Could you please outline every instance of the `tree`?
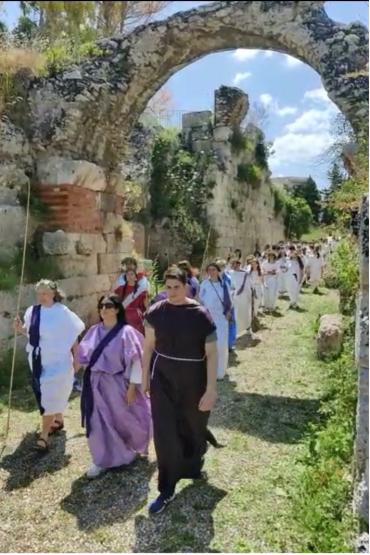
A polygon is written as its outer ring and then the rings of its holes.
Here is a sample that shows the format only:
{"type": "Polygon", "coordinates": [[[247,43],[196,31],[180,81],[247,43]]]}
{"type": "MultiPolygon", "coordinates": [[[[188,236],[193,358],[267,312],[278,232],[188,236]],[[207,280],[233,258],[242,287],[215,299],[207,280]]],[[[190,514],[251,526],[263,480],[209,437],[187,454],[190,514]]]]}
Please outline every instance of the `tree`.
{"type": "Polygon", "coordinates": [[[296,184],[293,188],[292,193],[294,197],[304,199],[307,203],[310,208],[315,222],[318,223],[320,215],[321,207],[321,196],[316,183],[310,175],[304,184],[296,184]]]}
{"type": "Polygon", "coordinates": [[[162,1],[111,1],[107,0],[101,1],[43,1],[21,1],[20,6],[24,17],[36,23],[39,31],[50,38],[56,39],[62,35],[66,34],[71,38],[79,39],[79,34],[82,28],[87,29],[94,32],[96,37],[107,37],[117,34],[122,34],[132,30],[136,25],[148,23],[153,17],[167,7],[170,2],[162,1]]]}
{"type": "Polygon", "coordinates": [[[345,179],[344,175],[340,168],[338,163],[334,161],[328,173],[329,184],[329,188],[323,191],[322,196],[322,212],[321,223],[328,225],[334,223],[336,217],[336,213],[332,205],[333,196],[335,192],[339,190],[345,179]]]}
{"type": "Polygon", "coordinates": [[[306,201],[302,198],[291,196],[287,194],[285,198],[285,209],[284,222],[286,231],[288,238],[295,238],[299,239],[303,234],[308,232],[313,220],[313,215],[310,207],[306,201]]]}

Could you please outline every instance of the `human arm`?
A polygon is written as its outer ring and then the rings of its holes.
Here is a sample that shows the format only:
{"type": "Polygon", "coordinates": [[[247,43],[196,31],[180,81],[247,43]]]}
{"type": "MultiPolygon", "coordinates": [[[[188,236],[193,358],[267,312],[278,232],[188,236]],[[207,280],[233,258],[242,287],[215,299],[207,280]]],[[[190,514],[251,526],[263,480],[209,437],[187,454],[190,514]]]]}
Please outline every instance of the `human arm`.
{"type": "Polygon", "coordinates": [[[215,405],[217,398],[217,367],[218,361],[217,348],[216,333],[214,332],[206,339],[205,347],[207,366],[207,385],[206,390],[199,403],[199,410],[203,412],[210,411],[215,405]]]}
{"type": "Polygon", "coordinates": [[[18,314],[14,319],[14,331],[15,331],[20,334],[27,336],[28,334],[27,328],[25,324],[24,324],[18,314]]]}
{"type": "Polygon", "coordinates": [[[136,396],[137,387],[139,387],[142,383],[142,361],[138,358],[131,363],[129,383],[127,390],[126,399],[129,406],[135,402],[136,396]]]}
{"type": "Polygon", "coordinates": [[[79,355],[78,351],[79,349],[79,345],[78,340],[76,340],[71,349],[73,358],[73,366],[75,373],[77,373],[81,366],[79,360],[79,355]]]}
{"type": "Polygon", "coordinates": [[[150,388],[150,366],[151,360],[155,347],[155,331],[153,327],[145,321],[145,332],[144,347],[143,356],[142,379],[142,388],[144,393],[148,393],[150,388]]]}

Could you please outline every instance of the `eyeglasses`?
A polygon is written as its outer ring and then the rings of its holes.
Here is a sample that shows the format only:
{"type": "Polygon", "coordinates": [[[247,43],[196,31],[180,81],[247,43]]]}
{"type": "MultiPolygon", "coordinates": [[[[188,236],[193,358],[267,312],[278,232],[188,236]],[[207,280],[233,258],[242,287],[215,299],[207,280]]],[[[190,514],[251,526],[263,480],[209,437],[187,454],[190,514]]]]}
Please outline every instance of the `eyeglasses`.
{"type": "Polygon", "coordinates": [[[114,309],[115,307],[116,306],[112,303],[104,303],[100,305],[99,306],[99,310],[102,310],[103,308],[108,309],[114,309]]]}

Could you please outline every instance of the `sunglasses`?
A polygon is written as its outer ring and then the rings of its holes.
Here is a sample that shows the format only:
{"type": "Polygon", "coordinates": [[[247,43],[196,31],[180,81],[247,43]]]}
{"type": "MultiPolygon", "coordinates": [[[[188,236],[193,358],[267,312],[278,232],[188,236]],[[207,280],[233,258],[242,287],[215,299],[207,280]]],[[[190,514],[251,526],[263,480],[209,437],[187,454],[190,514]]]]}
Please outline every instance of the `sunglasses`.
{"type": "Polygon", "coordinates": [[[99,310],[102,310],[103,308],[108,309],[114,309],[115,307],[116,306],[112,303],[101,303],[103,304],[99,305],[99,310]]]}

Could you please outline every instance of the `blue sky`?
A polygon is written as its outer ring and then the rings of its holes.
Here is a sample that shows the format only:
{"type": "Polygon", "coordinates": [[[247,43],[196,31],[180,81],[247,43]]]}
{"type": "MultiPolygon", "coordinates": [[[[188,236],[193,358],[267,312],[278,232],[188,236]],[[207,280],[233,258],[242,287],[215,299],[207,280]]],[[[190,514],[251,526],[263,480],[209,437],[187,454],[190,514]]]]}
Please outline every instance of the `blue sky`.
{"type": "MultiPolygon", "coordinates": [[[[299,176],[312,175],[321,189],[326,186],[328,165],[322,159],[322,155],[330,145],[332,138],[330,132],[332,121],[338,111],[334,104],[328,99],[322,87],[319,75],[308,66],[294,59],[279,53],[253,50],[238,50],[231,52],[224,52],[208,55],[181,70],[171,77],[164,87],[172,93],[174,111],[193,111],[213,109],[214,90],[222,85],[237,86],[248,93],[252,105],[256,103],[265,107],[267,119],[262,126],[266,134],[267,139],[273,141],[275,154],[270,158],[270,166],[274,176],[294,175],[299,176]]],[[[365,1],[330,1],[325,3],[325,8],[329,16],[335,20],[345,23],[360,21],[368,26],[368,7],[365,1]]],[[[176,12],[198,6],[209,2],[175,1],[161,14],[161,18],[176,12]]],[[[5,20],[11,28],[19,15],[19,2],[5,2],[5,20]]]]}

